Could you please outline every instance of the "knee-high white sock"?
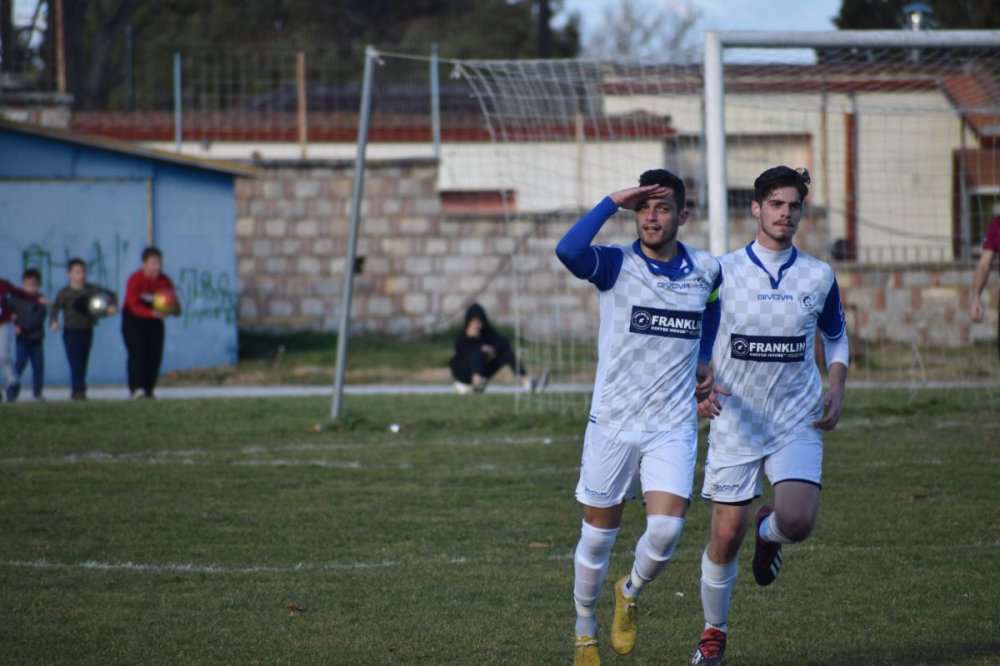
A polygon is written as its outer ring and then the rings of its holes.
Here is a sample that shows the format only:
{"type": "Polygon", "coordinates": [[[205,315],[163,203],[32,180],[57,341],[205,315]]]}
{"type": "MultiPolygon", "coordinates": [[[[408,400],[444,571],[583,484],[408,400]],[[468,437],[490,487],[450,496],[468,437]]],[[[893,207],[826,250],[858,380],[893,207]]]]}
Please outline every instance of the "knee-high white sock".
{"type": "Polygon", "coordinates": [[[635,597],[640,594],[644,585],[653,580],[666,568],[678,542],[685,522],[683,518],[663,515],[649,515],[647,519],[647,528],[637,543],[632,571],[622,593],[628,597],[635,597]]]}
{"type": "Polygon", "coordinates": [[[767,542],[785,544],[793,543],[794,542],[781,532],[779,528],[775,513],[770,513],[761,523],[758,533],[761,538],[767,542]]]}
{"type": "Polygon", "coordinates": [[[707,548],[702,557],[701,598],[707,628],[714,627],[723,631],[727,631],[727,623],[732,593],[737,578],[738,568],[738,563],[737,559],[722,565],[713,562],[708,558],[707,548]]]}
{"type": "Polygon", "coordinates": [[[576,634],[581,635],[596,636],[597,628],[595,612],[602,585],[607,573],[611,551],[619,530],[597,528],[583,521],[581,529],[581,536],[576,549],[574,559],[575,578],[574,583],[574,599],[577,613],[576,634]]]}

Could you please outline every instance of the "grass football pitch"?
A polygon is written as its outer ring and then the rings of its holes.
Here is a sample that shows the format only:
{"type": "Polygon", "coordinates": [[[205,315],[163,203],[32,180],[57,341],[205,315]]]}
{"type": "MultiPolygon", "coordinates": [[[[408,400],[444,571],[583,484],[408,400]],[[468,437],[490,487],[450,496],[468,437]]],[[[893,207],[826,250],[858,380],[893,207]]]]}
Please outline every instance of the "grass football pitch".
{"type": "MultiPolygon", "coordinates": [[[[515,414],[511,395],[348,397],[343,422],[328,422],[329,401],[322,398],[24,404],[0,408],[0,663],[9,664],[566,664],[572,663],[572,559],[581,513],[573,498],[585,415],[515,414]]],[[[1000,398],[995,390],[850,391],[841,426],[826,438],[825,474],[818,527],[808,542],[787,547],[782,574],[769,589],[754,585],[745,547],[731,617],[728,664],[1000,664],[1000,482],[1000,398]]],[[[632,657],[618,658],[603,644],[604,664],[686,664],[702,627],[698,577],[710,506],[695,499],[675,559],[640,599],[640,638],[632,657]]],[[[640,504],[628,506],[599,610],[603,636],[607,637],[613,600],[610,584],[626,572],[643,523],[640,504]]]]}

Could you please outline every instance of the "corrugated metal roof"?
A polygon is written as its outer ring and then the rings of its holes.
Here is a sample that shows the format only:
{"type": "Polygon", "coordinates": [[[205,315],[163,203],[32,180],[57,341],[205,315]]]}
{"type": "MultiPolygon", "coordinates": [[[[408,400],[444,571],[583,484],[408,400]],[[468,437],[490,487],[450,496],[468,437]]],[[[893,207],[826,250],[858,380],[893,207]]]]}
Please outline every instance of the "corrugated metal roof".
{"type": "Polygon", "coordinates": [[[0,119],[0,130],[6,130],[97,149],[110,151],[191,168],[212,171],[240,177],[254,177],[260,174],[260,170],[253,166],[228,161],[207,159],[189,156],[173,152],[147,148],[128,142],[104,137],[82,134],[56,128],[46,127],[0,119]]]}

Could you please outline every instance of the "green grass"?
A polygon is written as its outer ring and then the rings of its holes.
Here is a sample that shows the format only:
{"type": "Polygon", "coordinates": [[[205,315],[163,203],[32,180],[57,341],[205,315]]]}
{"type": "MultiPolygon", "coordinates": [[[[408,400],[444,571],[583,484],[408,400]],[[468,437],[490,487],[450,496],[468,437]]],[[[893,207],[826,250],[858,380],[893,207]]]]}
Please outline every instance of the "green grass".
{"type": "MultiPolygon", "coordinates": [[[[347,397],[344,422],[329,423],[327,398],[22,404],[0,408],[0,662],[14,664],[570,664],[572,623],[572,559],[581,511],[572,499],[585,417],[515,415],[510,395],[347,397]],[[291,614],[288,603],[307,610],[291,614]]],[[[998,396],[962,390],[920,391],[851,391],[842,425],[828,437],[819,527],[807,542],[787,548],[782,576],[766,590],[753,585],[746,549],[734,598],[729,664],[990,664],[1000,660],[996,602],[1000,489],[996,482],[1000,421],[998,396]]],[[[640,641],[633,656],[621,660],[604,647],[606,664],[686,664],[702,625],[697,572],[710,507],[696,499],[673,563],[641,600],[640,641]]],[[[637,505],[628,507],[598,616],[606,633],[611,611],[610,582],[627,571],[642,521],[637,505]]]]}
{"type": "MultiPolygon", "coordinates": [[[[169,386],[199,384],[237,385],[252,384],[329,384],[332,380],[336,360],[337,334],[328,332],[304,331],[289,333],[270,333],[239,330],[239,361],[237,365],[205,368],[170,373],[162,378],[161,385],[169,386]]],[[[394,336],[369,334],[352,337],[348,346],[346,379],[351,384],[392,383],[433,383],[450,381],[447,364],[453,352],[454,330],[433,335],[404,338],[394,336]]]]}
{"type": "MultiPolygon", "coordinates": [[[[236,365],[171,372],[161,379],[162,386],[291,384],[328,385],[332,380],[336,357],[337,335],[331,332],[305,331],[281,334],[240,330],[239,335],[240,362],[236,365]]],[[[956,348],[930,344],[915,345],[856,340],[851,341],[853,357],[850,374],[854,381],[881,382],[911,382],[917,385],[927,382],[1000,382],[1000,368],[997,364],[995,342],[981,342],[956,348]]],[[[348,346],[346,381],[350,384],[446,384],[452,382],[447,366],[457,328],[442,333],[405,338],[394,336],[367,334],[352,337],[348,346]]],[[[521,339],[521,354],[529,370],[536,371],[543,367],[551,368],[554,381],[587,384],[592,383],[596,359],[596,347],[594,341],[564,340],[562,345],[521,339]]],[[[504,370],[496,380],[502,383],[513,382],[511,374],[504,370]]],[[[500,331],[514,341],[514,330],[501,327],[500,331]]]]}

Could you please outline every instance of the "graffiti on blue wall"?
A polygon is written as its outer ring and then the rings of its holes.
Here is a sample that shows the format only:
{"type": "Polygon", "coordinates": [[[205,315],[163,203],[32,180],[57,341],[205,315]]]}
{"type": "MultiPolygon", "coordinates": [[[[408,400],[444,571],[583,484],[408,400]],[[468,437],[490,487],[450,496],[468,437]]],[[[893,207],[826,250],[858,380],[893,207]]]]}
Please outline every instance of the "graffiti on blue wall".
{"type": "Polygon", "coordinates": [[[231,324],[236,322],[237,300],[236,291],[232,288],[230,275],[225,272],[219,272],[214,275],[209,271],[188,267],[180,270],[175,281],[175,288],[183,307],[182,316],[185,323],[192,320],[198,321],[206,319],[212,319],[231,324]]]}
{"type": "MultiPolygon", "coordinates": [[[[22,268],[35,268],[41,272],[45,292],[54,293],[68,280],[64,277],[70,259],[78,255],[86,263],[88,281],[113,289],[124,283],[125,275],[123,268],[126,262],[131,260],[130,243],[116,234],[113,240],[105,246],[100,240],[94,240],[87,253],[80,255],[72,254],[69,248],[63,247],[61,251],[53,250],[38,244],[29,244],[22,252],[22,268]]],[[[191,321],[213,320],[231,324],[235,323],[238,298],[229,273],[220,271],[214,274],[210,271],[193,267],[182,267],[173,279],[178,296],[182,304],[182,318],[185,325],[191,321]]]]}
{"type": "Polygon", "coordinates": [[[113,289],[115,285],[122,284],[122,262],[126,260],[129,250],[129,241],[116,234],[107,249],[99,240],[95,240],[87,253],[80,255],[71,253],[69,248],[63,247],[61,255],[38,244],[30,244],[22,252],[22,268],[35,268],[41,273],[43,285],[48,285],[45,290],[53,293],[69,280],[64,276],[70,259],[79,256],[86,264],[88,281],[113,289]]]}

